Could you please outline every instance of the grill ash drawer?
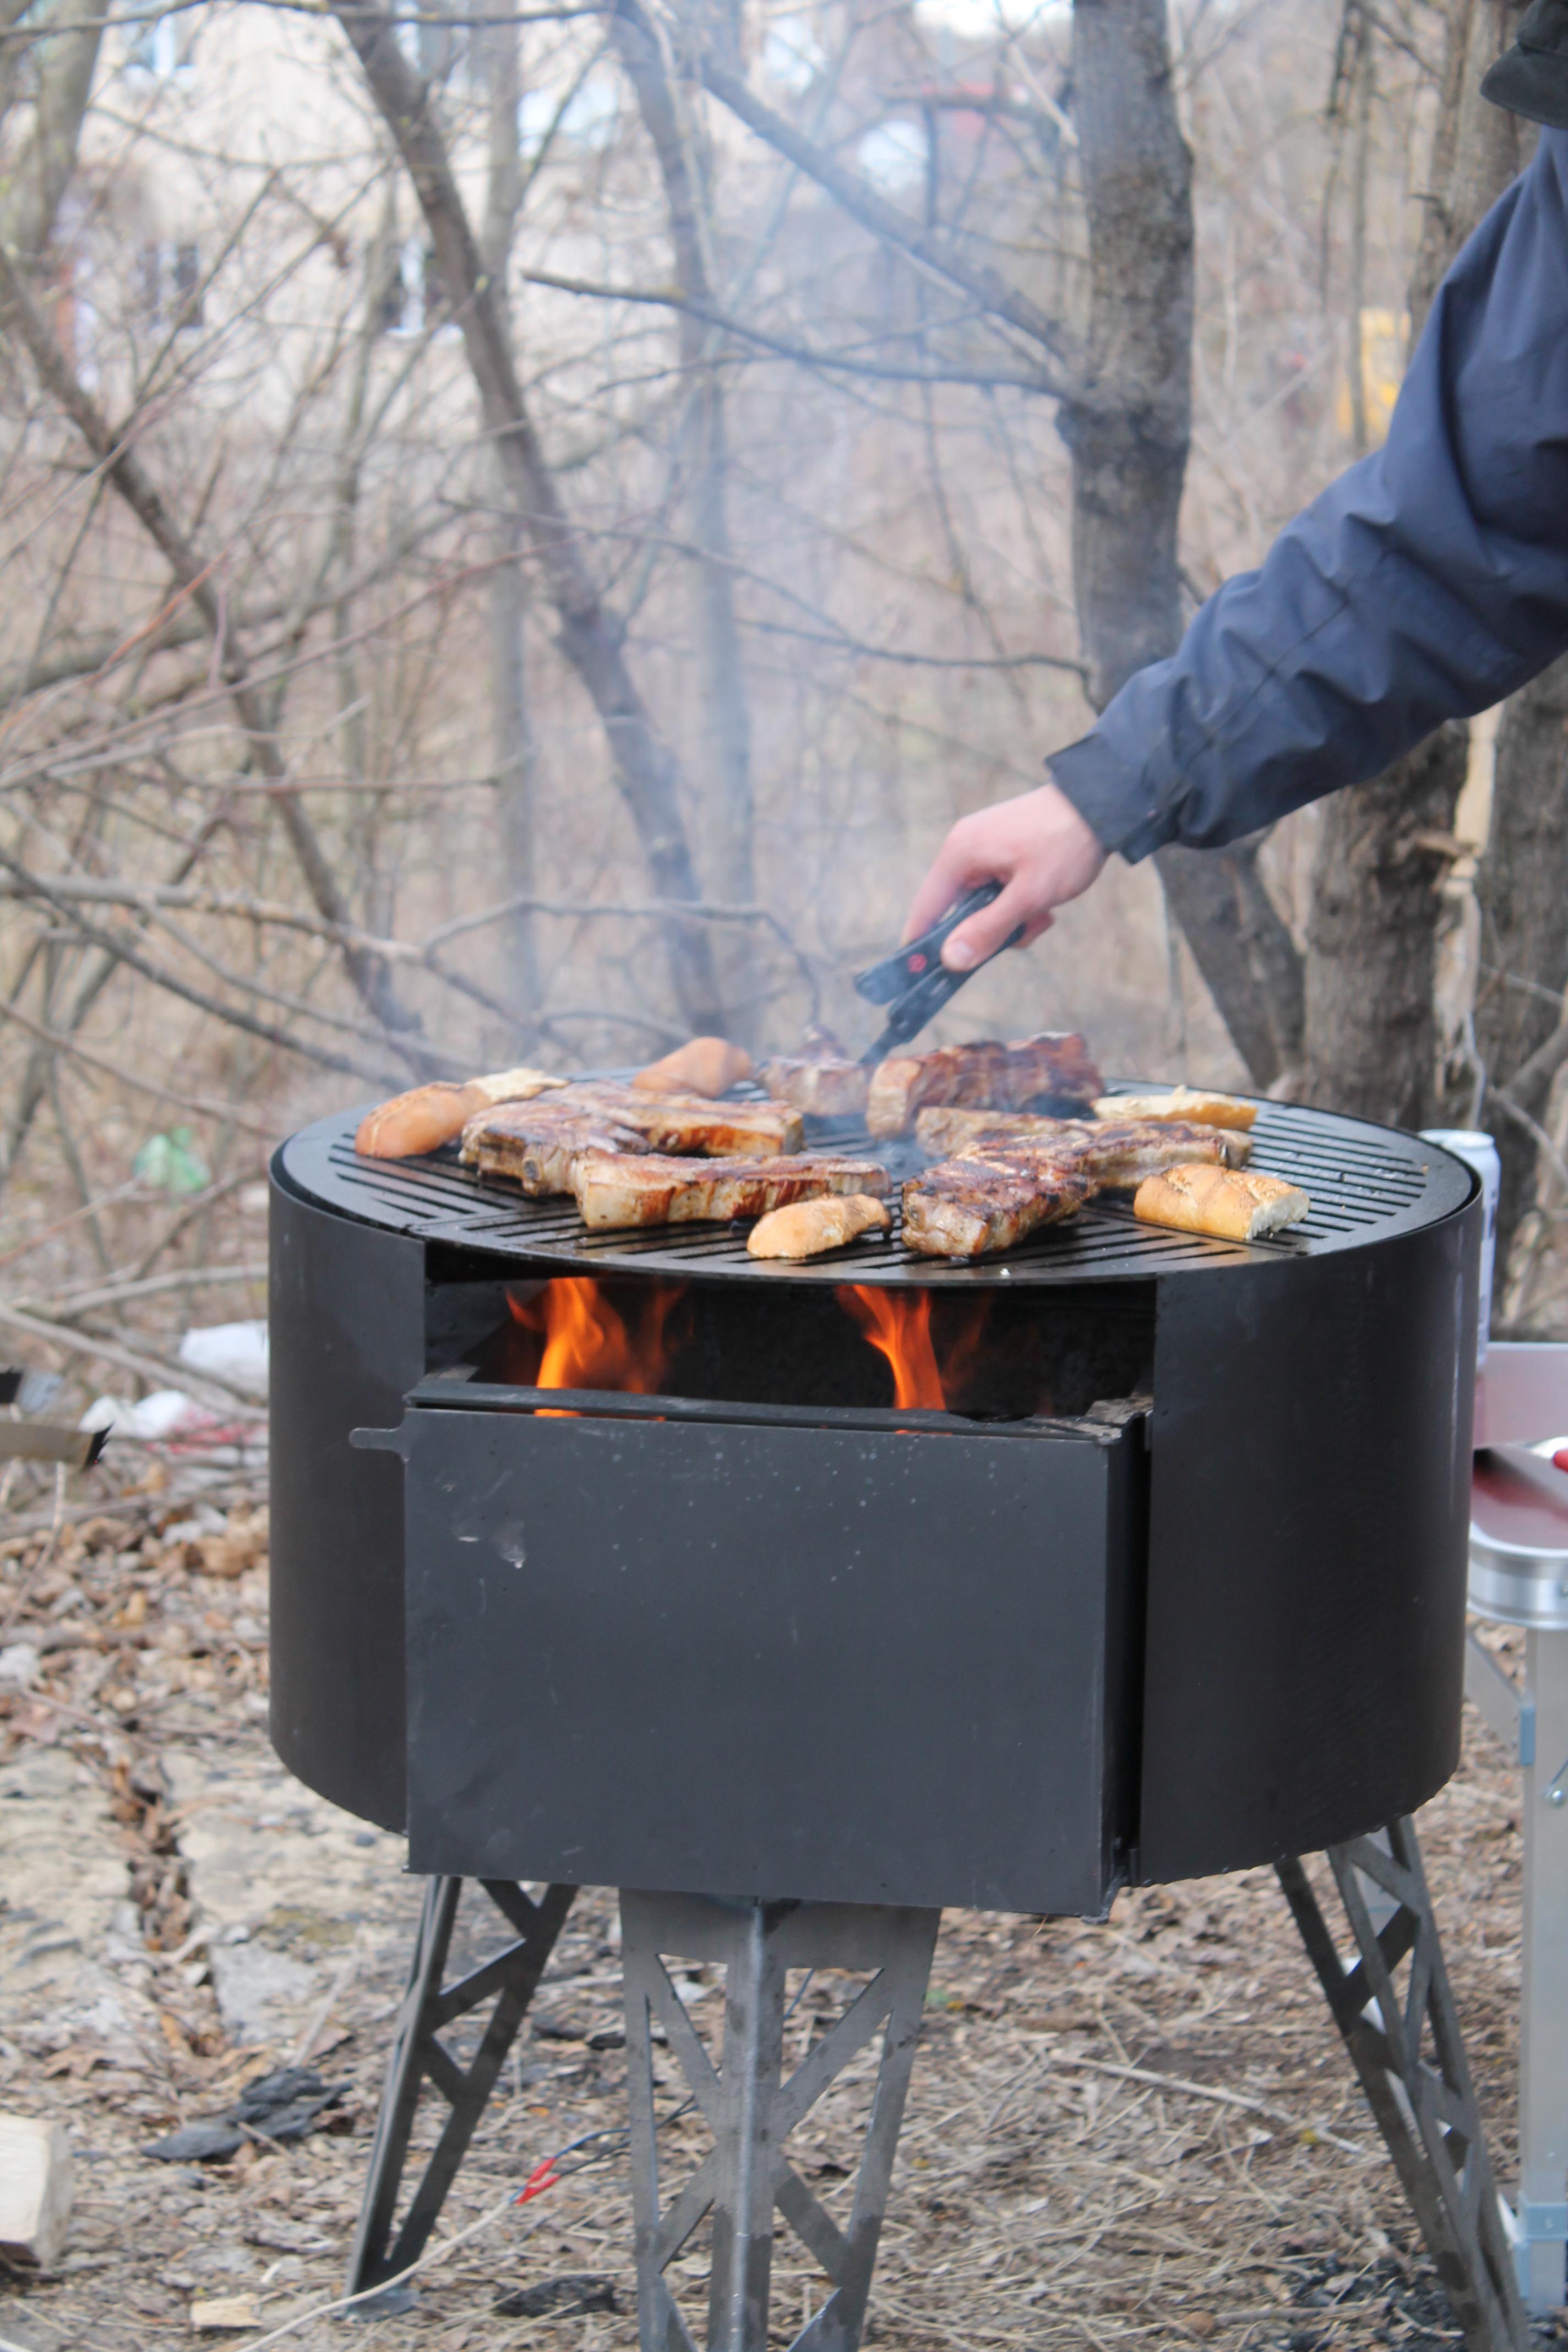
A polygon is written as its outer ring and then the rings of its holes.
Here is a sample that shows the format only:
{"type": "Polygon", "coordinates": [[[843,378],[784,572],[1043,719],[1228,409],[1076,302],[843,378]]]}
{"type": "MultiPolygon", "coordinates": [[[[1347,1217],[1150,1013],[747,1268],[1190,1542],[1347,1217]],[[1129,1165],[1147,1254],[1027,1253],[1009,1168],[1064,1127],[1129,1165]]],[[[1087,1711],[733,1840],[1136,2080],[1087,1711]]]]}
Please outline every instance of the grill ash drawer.
{"type": "Polygon", "coordinates": [[[890,1412],[839,1427],[760,1408],[728,1418],[669,1402],[658,1420],[414,1403],[392,1442],[405,1462],[409,1864],[417,1872],[886,1904],[1100,1913],[1121,1875],[1136,1783],[1134,1655],[1142,1548],[1143,1425],[913,1430],[890,1412]]]}

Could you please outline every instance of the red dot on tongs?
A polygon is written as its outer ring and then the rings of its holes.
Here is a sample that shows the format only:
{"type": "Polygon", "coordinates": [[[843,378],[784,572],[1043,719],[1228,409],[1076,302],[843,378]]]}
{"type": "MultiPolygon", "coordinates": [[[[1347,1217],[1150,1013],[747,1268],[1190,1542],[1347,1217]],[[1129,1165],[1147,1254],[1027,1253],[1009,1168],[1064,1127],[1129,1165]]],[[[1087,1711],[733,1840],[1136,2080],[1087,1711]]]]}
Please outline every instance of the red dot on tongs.
{"type": "Polygon", "coordinates": [[[913,973],[922,972],[927,967],[927,957],[921,952],[917,951],[910,956],[907,961],[907,969],[913,973]]]}

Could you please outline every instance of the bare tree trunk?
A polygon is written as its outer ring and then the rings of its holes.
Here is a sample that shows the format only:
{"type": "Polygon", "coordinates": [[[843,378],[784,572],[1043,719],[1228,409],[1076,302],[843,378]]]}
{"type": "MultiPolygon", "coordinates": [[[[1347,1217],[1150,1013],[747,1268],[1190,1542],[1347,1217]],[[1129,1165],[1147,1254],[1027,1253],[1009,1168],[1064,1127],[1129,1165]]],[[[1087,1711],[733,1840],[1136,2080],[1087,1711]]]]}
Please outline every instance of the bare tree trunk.
{"type": "MultiPolygon", "coordinates": [[[[1173,652],[1183,633],[1176,532],[1190,439],[1193,311],[1193,230],[1190,159],[1180,131],[1171,75],[1164,0],[1074,0],[1073,85],[1089,235],[1090,308],[1087,383],[1061,409],[1061,427],[1073,458],[1073,576],[1092,700],[1099,709],[1141,667],[1173,652]]],[[[1203,854],[1169,846],[1155,860],[1168,899],[1235,1043],[1257,1084],[1268,1086],[1295,1054],[1301,1024],[1299,955],[1258,871],[1256,842],[1203,854]]]]}
{"type": "MultiPolygon", "coordinates": [[[[657,894],[669,902],[700,902],[700,893],[679,804],[678,763],[656,728],[625,659],[620,630],[601,602],[524,401],[506,324],[479,249],[425,87],[402,56],[393,21],[381,6],[342,0],[334,9],[410,173],[432,241],[445,296],[462,332],[486,426],[505,467],[510,499],[520,515],[558,620],[558,643],[593,702],[605,733],[619,789],[631,814],[657,894]]],[[[722,1030],[723,1016],[710,944],[701,925],[674,917],[666,928],[672,977],[682,1016],[695,1030],[722,1030]]]]}
{"type": "MultiPolygon", "coordinates": [[[[1467,732],[1449,726],[1367,783],[1339,793],[1325,803],[1312,880],[1306,978],[1305,1099],[1415,1128],[1430,1120],[1436,1104],[1437,1042],[1433,987],[1443,878],[1449,868],[1442,849],[1467,773],[1467,732]]],[[[1449,0],[1442,92],[1423,236],[1409,288],[1410,339],[1420,333],[1439,282],[1462,245],[1520,167],[1520,128],[1515,119],[1479,98],[1479,79],[1512,33],[1513,0],[1449,0]]]]}
{"type": "MultiPolygon", "coordinates": [[[[0,239],[26,268],[36,268],[45,255],[65,192],[75,171],[82,123],[89,101],[104,19],[89,11],[85,20],[71,0],[55,0],[36,17],[37,37],[34,43],[8,45],[0,72],[0,102],[9,99],[14,77],[24,53],[31,57],[37,78],[33,121],[26,142],[9,171],[0,209],[0,239]],[[67,28],[51,34],[52,22],[62,19],[67,28]]],[[[0,21],[11,21],[12,12],[7,5],[0,21]]]]}
{"type": "MultiPolygon", "coordinates": [[[[520,899],[534,897],[537,886],[534,814],[538,763],[528,692],[523,526],[509,491],[505,461],[498,451],[493,459],[497,514],[494,528],[495,565],[488,597],[491,743],[506,895],[520,899]]],[[[489,92],[489,163],[482,246],[485,265],[510,339],[511,324],[508,274],[522,194],[520,111],[521,94],[520,27],[499,0],[496,21],[483,29],[489,92]]],[[[524,908],[510,917],[502,938],[510,970],[502,992],[524,1013],[539,1004],[540,990],[533,916],[524,908]]]]}
{"type": "MultiPolygon", "coordinates": [[[[1331,806],[1314,871],[1308,931],[1309,1049],[1333,1049],[1332,1082],[1312,1095],[1346,1113],[1417,1129],[1432,1118],[1435,1077],[1434,989],[1439,886],[1449,866],[1444,849],[1468,764],[1468,730],[1458,724],[1443,727],[1381,777],[1339,795],[1331,806]]],[[[1308,1084],[1319,1085],[1315,1066],[1308,1084]]]]}
{"type": "Polygon", "coordinates": [[[750,904],[755,898],[750,719],[735,602],[728,511],[728,449],[725,397],[712,330],[702,318],[719,300],[710,243],[710,160],[698,147],[697,129],[658,33],[634,0],[621,0],[609,24],[657,158],[666,197],[677,286],[694,308],[678,312],[680,367],[691,394],[687,427],[707,738],[706,799],[711,845],[709,878],[719,899],[732,904],[750,904]]]}

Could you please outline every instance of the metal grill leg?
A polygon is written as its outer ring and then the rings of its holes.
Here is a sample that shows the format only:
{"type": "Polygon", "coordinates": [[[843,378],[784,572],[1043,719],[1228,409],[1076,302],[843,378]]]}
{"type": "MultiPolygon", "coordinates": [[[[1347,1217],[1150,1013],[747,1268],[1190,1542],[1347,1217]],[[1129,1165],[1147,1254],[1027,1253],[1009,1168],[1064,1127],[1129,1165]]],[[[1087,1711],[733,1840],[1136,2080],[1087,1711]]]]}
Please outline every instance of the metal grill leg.
{"type": "Polygon", "coordinates": [[[1521,1718],[1514,1736],[1522,1768],[1523,1889],[1519,2087],[1519,2173],[1516,2260],[1522,2290],[1532,2311],[1544,2315],[1564,2300],[1564,2247],[1568,2231],[1568,1631],[1531,1630],[1526,1633],[1525,1700],[1530,1709],[1528,1743],[1521,1718]]]}
{"type": "Polygon", "coordinates": [[[1469,2352],[1521,2352],[1530,2341],[1510,2246],[1412,1822],[1404,1817],[1379,1837],[1363,1837],[1327,1851],[1360,1958],[1346,1967],[1299,1860],[1279,1864],[1279,1874],[1333,2016],[1391,2153],[1469,2352]],[[1379,1930],[1369,1912],[1363,1880],[1392,1898],[1394,1908],[1379,1930]],[[1408,1958],[1409,1971],[1402,1995],[1394,1975],[1408,1958]]]}
{"type": "Polygon", "coordinates": [[[417,2257],[427,2241],[578,1890],[553,1885],[536,1905],[511,1881],[479,1882],[519,1938],[458,1983],[444,1987],[442,1981],[464,1881],[437,1876],[428,1881],[406,1990],[392,2050],[349,2270],[348,2293],[358,2294],[397,2274],[417,2257]],[[426,2079],[447,2101],[451,2113],[398,2230],[395,2231],[396,2206],[416,2111],[426,2079]],[[491,1999],[496,2002],[478,2052],[466,2071],[456,2063],[438,2038],[442,2029],[491,1999]]]}
{"type": "Polygon", "coordinates": [[[707,2214],[713,2213],[707,2352],[766,2352],[774,2213],[781,2213],[833,2283],[828,2300],[795,2337],[791,2352],[855,2352],[861,2334],[940,1916],[936,1911],[805,1904],[734,1902],[622,1892],[631,2142],[641,2352],[697,2352],[663,2273],[707,2214]],[[881,2056],[847,2229],[842,2230],[795,2170],[784,2149],[789,2136],[848,2063],[880,2033],[881,2056]],[[715,2141],[708,2156],[667,2207],[661,2201],[651,2032],[657,2024],[715,2141]],[[786,2081],[782,2079],[785,1972],[802,1967],[877,1971],[786,2081]],[[714,2068],[664,1967],[665,1955],[716,1963],[727,1972],[722,2063],[714,2068]]]}

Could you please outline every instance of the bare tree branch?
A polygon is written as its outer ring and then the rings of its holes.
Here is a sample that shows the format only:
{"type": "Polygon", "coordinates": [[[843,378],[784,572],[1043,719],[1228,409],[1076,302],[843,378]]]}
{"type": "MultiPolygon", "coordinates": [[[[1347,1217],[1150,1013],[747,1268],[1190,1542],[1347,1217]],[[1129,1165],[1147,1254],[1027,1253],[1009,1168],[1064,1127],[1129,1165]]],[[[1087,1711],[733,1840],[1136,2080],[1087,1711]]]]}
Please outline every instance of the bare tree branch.
{"type": "MultiPolygon", "coordinates": [[[[347,926],[350,913],[315,829],[289,787],[288,763],[258,699],[242,646],[213,584],[213,562],[203,562],[180,532],[124,430],[114,431],[68,364],[58,342],[37,310],[10,255],[0,246],[0,315],[9,312],[26,343],[40,380],[71,421],[198,611],[213,640],[216,665],[248,740],[249,753],[268,782],[277,787],[276,806],[316,905],[325,919],[347,926]]],[[[416,1067],[430,1067],[429,1049],[406,1035],[417,1024],[392,991],[384,969],[349,948],[342,958],[349,977],[366,1004],[416,1067]]]]}
{"type": "MultiPolygon", "coordinates": [[[[862,176],[837,163],[820,144],[805,136],[758,98],[742,79],[709,52],[697,60],[701,78],[709,90],[780,154],[824,188],[849,216],[938,278],[967,293],[981,310],[1012,326],[1049,354],[1056,364],[1045,387],[1062,397],[1082,397],[1083,355],[1069,332],[988,265],[972,259],[952,236],[941,229],[927,229],[891,205],[862,176]]],[[[636,6],[636,0],[621,0],[624,7],[636,6]]]]}
{"type": "MultiPolygon", "coordinates": [[[[700,893],[679,803],[677,762],[658,731],[626,664],[618,630],[588,572],[521,391],[494,282],[485,269],[426,90],[403,56],[393,20],[383,8],[339,0],[333,9],[363,69],[368,87],[403,156],[424,214],[449,308],[460,327],[489,434],[492,436],[559,623],[559,644],[594,703],[657,890],[674,901],[697,900],[700,893]]],[[[670,932],[669,955],[679,997],[694,1029],[720,1029],[723,1024],[711,956],[704,938],[682,927],[670,932]]]]}

